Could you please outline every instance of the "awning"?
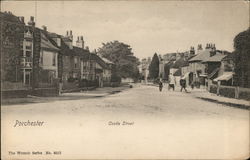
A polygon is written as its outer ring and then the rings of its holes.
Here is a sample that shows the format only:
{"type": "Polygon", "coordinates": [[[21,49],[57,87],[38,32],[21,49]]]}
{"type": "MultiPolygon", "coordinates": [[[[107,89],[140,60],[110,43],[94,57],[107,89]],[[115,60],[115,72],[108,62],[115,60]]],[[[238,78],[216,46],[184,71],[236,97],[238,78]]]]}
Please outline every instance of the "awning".
{"type": "Polygon", "coordinates": [[[214,79],[214,81],[221,81],[225,80],[226,81],[230,80],[233,76],[233,72],[224,72],[226,73],[222,73],[224,74],[214,79]]]}
{"type": "Polygon", "coordinates": [[[218,73],[220,68],[216,68],[212,73],[208,75],[208,79],[214,79],[216,74],[218,73]]]}
{"type": "Polygon", "coordinates": [[[207,77],[207,74],[200,74],[199,77],[207,77]]]}

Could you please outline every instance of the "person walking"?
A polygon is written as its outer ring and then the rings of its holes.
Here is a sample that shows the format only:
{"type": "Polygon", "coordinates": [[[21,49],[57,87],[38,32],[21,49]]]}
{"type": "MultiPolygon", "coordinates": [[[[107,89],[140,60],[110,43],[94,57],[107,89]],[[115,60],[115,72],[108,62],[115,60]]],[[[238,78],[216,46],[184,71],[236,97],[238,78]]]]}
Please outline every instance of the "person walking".
{"type": "Polygon", "coordinates": [[[184,88],[185,92],[187,92],[186,87],[186,81],[184,77],[183,76],[180,80],[181,90],[180,89],[181,93],[184,88]]]}
{"type": "Polygon", "coordinates": [[[173,91],[175,90],[175,86],[176,82],[175,78],[172,73],[170,73],[169,80],[169,85],[168,89],[169,91],[172,87],[173,91]]]}
{"type": "Polygon", "coordinates": [[[159,90],[161,93],[163,86],[163,84],[161,80],[159,82],[159,90]]]}

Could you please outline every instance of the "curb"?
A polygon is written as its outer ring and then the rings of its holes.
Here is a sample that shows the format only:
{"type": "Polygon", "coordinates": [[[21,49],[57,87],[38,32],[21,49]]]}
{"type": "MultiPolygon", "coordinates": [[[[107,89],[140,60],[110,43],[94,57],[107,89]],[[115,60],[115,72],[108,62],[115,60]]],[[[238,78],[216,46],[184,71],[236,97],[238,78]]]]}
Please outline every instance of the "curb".
{"type": "Polygon", "coordinates": [[[250,108],[250,106],[249,105],[241,104],[234,103],[228,102],[219,101],[214,99],[201,97],[195,97],[198,98],[202,100],[216,103],[226,105],[230,107],[234,107],[242,109],[246,109],[249,110],[250,108]]]}

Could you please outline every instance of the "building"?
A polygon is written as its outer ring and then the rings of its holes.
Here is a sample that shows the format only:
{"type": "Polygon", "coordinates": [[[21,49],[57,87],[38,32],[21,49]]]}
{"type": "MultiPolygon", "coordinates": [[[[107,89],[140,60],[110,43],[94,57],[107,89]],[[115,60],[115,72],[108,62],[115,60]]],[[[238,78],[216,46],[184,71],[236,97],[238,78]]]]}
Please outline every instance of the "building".
{"type": "Polygon", "coordinates": [[[140,68],[141,72],[142,78],[146,84],[149,76],[149,67],[151,62],[151,58],[149,57],[147,58],[143,58],[141,61],[141,70],[140,68]]]}
{"type": "Polygon", "coordinates": [[[195,56],[188,60],[189,62],[190,69],[189,72],[191,73],[192,77],[192,81],[198,85],[198,87],[201,83],[201,85],[205,85],[205,80],[207,76],[206,71],[206,65],[203,63],[202,62],[212,56],[216,54],[216,51],[215,44],[207,44],[205,50],[201,50],[203,49],[198,47],[200,49],[197,52],[197,54],[195,56]]]}
{"type": "Polygon", "coordinates": [[[33,32],[25,25],[24,21],[24,17],[18,17],[14,15],[10,12],[0,12],[1,24],[1,78],[1,82],[2,90],[7,90],[14,89],[12,90],[22,89],[26,89],[31,86],[31,80],[32,82],[31,74],[33,66],[33,58],[32,60],[33,54],[33,32]]]}

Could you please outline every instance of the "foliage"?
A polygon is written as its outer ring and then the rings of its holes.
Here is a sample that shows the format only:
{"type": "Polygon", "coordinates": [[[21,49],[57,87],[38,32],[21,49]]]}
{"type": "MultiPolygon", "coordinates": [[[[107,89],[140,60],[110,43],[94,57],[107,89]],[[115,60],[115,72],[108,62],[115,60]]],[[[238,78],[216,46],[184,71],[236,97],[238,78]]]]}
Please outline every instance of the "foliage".
{"type": "Polygon", "coordinates": [[[159,59],[157,54],[155,53],[150,64],[149,69],[149,76],[151,79],[155,79],[158,78],[159,74],[159,59]]]}
{"type": "Polygon", "coordinates": [[[235,72],[236,76],[235,77],[236,85],[238,85],[242,87],[246,87],[250,88],[250,63],[249,65],[250,59],[250,28],[247,29],[247,30],[240,33],[234,38],[234,47],[235,49],[234,53],[235,55],[234,59],[235,63],[235,72]]]}
{"type": "Polygon", "coordinates": [[[103,45],[102,47],[98,49],[98,53],[109,60],[115,64],[115,69],[113,69],[112,75],[113,75],[111,79],[114,80],[118,80],[121,78],[135,78],[139,77],[138,73],[138,68],[139,62],[138,58],[135,57],[132,51],[132,48],[128,45],[118,41],[113,41],[111,42],[103,43],[103,45]]]}

